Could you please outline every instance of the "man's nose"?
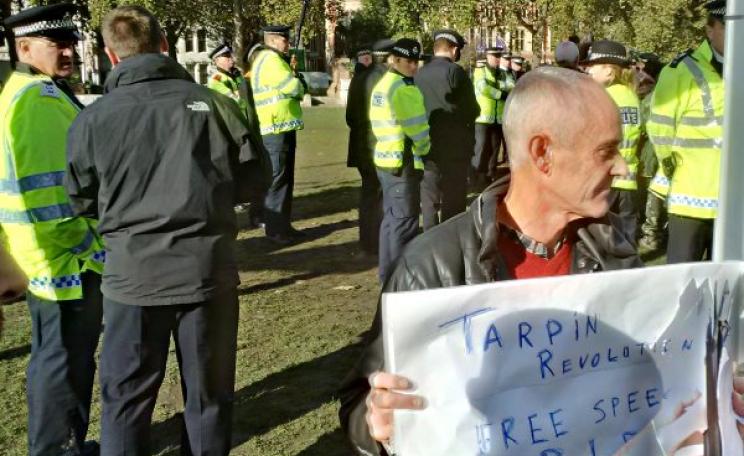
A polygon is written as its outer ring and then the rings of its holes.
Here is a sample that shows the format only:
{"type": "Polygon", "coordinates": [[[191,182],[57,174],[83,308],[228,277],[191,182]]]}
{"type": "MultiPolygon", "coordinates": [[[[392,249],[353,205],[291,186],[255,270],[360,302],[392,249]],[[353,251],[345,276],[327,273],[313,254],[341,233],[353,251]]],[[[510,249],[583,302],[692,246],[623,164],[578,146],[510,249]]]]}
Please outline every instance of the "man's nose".
{"type": "Polygon", "coordinates": [[[611,175],[616,176],[626,176],[630,174],[629,168],[624,158],[619,154],[615,158],[613,165],[611,169],[611,175]]]}

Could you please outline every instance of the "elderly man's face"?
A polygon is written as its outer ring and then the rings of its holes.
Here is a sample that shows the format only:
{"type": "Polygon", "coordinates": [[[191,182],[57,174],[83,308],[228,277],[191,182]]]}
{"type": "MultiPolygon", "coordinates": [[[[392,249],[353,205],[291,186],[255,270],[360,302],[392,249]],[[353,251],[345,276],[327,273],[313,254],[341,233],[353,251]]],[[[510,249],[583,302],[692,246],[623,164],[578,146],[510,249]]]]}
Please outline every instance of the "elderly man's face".
{"type": "Polygon", "coordinates": [[[372,56],[369,54],[363,54],[358,57],[358,62],[366,67],[369,67],[373,62],[372,56]]]}
{"type": "Polygon", "coordinates": [[[604,216],[609,209],[609,201],[610,187],[615,176],[622,176],[628,173],[627,165],[619,153],[619,147],[622,137],[622,132],[618,109],[607,95],[594,89],[595,103],[584,112],[577,113],[576,128],[570,129],[575,133],[563,138],[566,144],[554,143],[550,152],[553,163],[549,177],[548,187],[553,191],[558,204],[567,212],[579,218],[598,218],[604,216]]]}

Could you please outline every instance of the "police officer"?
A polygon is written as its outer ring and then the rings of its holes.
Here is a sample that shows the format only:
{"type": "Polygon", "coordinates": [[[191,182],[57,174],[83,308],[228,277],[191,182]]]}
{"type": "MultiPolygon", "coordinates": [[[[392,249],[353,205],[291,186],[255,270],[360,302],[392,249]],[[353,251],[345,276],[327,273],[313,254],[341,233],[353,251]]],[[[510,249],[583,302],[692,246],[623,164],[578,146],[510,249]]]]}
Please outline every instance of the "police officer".
{"type": "Polygon", "coordinates": [[[269,239],[279,244],[289,244],[304,235],[291,226],[291,218],[295,165],[296,137],[297,130],[303,129],[304,125],[300,103],[307,90],[305,82],[290,64],[289,53],[289,26],[267,26],[262,29],[265,47],[257,52],[251,68],[251,84],[264,144],[269,153],[273,170],[273,181],[266,195],[264,206],[264,217],[266,234],[269,239]]]}
{"type": "Polygon", "coordinates": [[[368,68],[373,64],[373,60],[371,47],[367,46],[364,46],[358,50],[356,54],[356,63],[354,69],[354,75],[368,68]]]}
{"type": "Polygon", "coordinates": [[[240,95],[240,87],[245,83],[244,78],[239,68],[236,67],[232,48],[226,42],[219,45],[209,53],[209,57],[212,61],[216,69],[209,79],[207,86],[211,89],[223,94],[229,97],[237,102],[243,112],[248,108],[246,99],[240,95]]]}
{"type": "Polygon", "coordinates": [[[706,40],[694,50],[682,53],[668,66],[662,70],[653,96],[650,119],[647,130],[661,166],[651,185],[652,190],[667,197],[669,220],[669,238],[667,250],[668,263],[699,261],[711,258],[713,226],[717,214],[724,101],[723,63],[726,5],[725,0],[718,0],[707,3],[708,18],[706,26],[706,40]]]}
{"type": "Polygon", "coordinates": [[[503,122],[505,105],[509,94],[517,82],[514,74],[511,69],[511,55],[507,52],[500,54],[499,66],[496,72],[497,76],[497,83],[502,96],[497,103],[496,119],[499,131],[498,142],[495,144],[494,151],[489,164],[489,175],[497,177],[497,168],[500,163],[506,163],[508,159],[508,153],[506,144],[503,135],[503,122]],[[499,151],[502,151],[501,159],[499,159],[499,151]]]}
{"type": "Polygon", "coordinates": [[[637,178],[639,162],[639,145],[641,133],[641,118],[640,101],[630,85],[630,62],[625,46],[618,42],[607,40],[593,42],[588,53],[587,60],[583,62],[589,75],[605,87],[608,93],[619,107],[623,133],[622,143],[619,145],[621,154],[627,164],[629,172],[626,176],[614,178],[612,185],[612,200],[610,211],[618,215],[622,223],[622,229],[628,240],[635,244],[637,235],[638,217],[638,189],[637,178]]]}
{"type": "Polygon", "coordinates": [[[76,10],[70,3],[28,9],[6,19],[4,23],[14,36],[18,61],[0,96],[0,116],[3,120],[0,141],[5,144],[0,161],[0,223],[7,240],[9,252],[29,279],[27,299],[32,325],[31,356],[27,372],[28,426],[29,455],[97,454],[97,443],[85,442],[95,370],[95,353],[101,329],[102,305],[100,285],[105,255],[102,242],[96,231],[96,220],[74,216],[68,197],[62,186],[65,173],[67,131],[83,107],[63,80],[73,73],[74,49],[79,37],[72,17],[76,10]]]}
{"type": "Polygon", "coordinates": [[[517,55],[511,57],[511,69],[514,76],[515,80],[519,80],[526,72],[524,68],[524,57],[517,55]]]}
{"type": "Polygon", "coordinates": [[[393,59],[391,67],[375,87],[370,99],[370,120],[376,140],[374,159],[383,193],[383,218],[380,230],[379,275],[381,282],[385,282],[404,246],[417,235],[420,209],[419,185],[424,167],[423,157],[429,153],[430,147],[429,130],[423,96],[414,83],[413,77],[417,70],[422,48],[415,39],[401,38],[390,48],[393,59]]]}
{"type": "Polygon", "coordinates": [[[371,56],[373,60],[371,65],[360,71],[355,73],[350,83],[346,112],[346,124],[350,128],[347,166],[357,168],[361,178],[361,184],[359,204],[359,239],[362,250],[366,253],[372,255],[377,255],[378,251],[380,225],[382,217],[382,194],[373,159],[375,140],[369,118],[370,110],[369,101],[375,86],[385,74],[388,69],[387,61],[390,48],[395,42],[386,38],[373,44],[371,56]]]}
{"type": "Polygon", "coordinates": [[[641,216],[642,223],[640,231],[639,248],[649,252],[654,252],[666,247],[667,219],[665,195],[663,196],[657,194],[649,188],[652,180],[658,171],[659,164],[652,142],[648,140],[647,125],[650,119],[651,102],[653,98],[653,93],[660,71],[664,66],[655,54],[643,53],[639,56],[638,69],[636,75],[636,92],[641,100],[642,122],[642,132],[640,150],[640,168],[638,181],[639,187],[639,208],[646,211],[641,216]]]}
{"type": "Polygon", "coordinates": [[[500,57],[506,50],[502,47],[491,47],[486,50],[486,60],[483,64],[476,67],[473,76],[473,81],[476,98],[480,111],[475,121],[475,137],[474,154],[471,162],[472,166],[475,188],[479,191],[483,189],[489,181],[496,176],[491,175],[489,166],[493,155],[497,153],[502,140],[502,132],[501,125],[497,123],[497,108],[503,94],[500,89],[497,71],[499,66],[500,57]]]}
{"type": "Polygon", "coordinates": [[[454,62],[459,61],[461,51],[466,43],[460,34],[450,28],[433,32],[433,58],[417,72],[414,79],[417,86],[423,95],[428,118],[431,149],[425,160],[425,169],[421,185],[421,209],[423,217],[423,229],[427,230],[465,210],[466,202],[468,169],[474,145],[474,122],[480,110],[473,90],[472,83],[464,69],[454,62]]]}

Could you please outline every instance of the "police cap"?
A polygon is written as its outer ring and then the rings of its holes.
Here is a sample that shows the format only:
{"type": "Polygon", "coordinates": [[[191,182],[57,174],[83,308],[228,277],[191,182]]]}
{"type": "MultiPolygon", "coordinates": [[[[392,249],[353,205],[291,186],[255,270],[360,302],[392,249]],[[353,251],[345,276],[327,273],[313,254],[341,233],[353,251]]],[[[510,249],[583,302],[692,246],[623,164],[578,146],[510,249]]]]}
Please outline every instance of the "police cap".
{"type": "Polygon", "coordinates": [[[486,54],[489,55],[493,55],[499,57],[506,53],[506,49],[502,46],[496,46],[492,47],[488,47],[486,50],[486,54]]]}
{"type": "Polygon", "coordinates": [[[210,59],[213,59],[220,56],[233,53],[233,50],[228,43],[222,43],[214,49],[208,55],[210,59]]]}
{"type": "Polygon", "coordinates": [[[511,56],[511,61],[516,64],[521,65],[524,63],[524,59],[523,57],[518,55],[513,55],[515,56],[511,56]]]}
{"type": "Polygon", "coordinates": [[[592,43],[589,49],[586,60],[582,62],[584,65],[605,64],[614,64],[622,67],[626,67],[630,66],[630,63],[625,46],[617,42],[609,40],[600,40],[592,43]]]}
{"type": "Polygon", "coordinates": [[[80,35],[72,17],[77,10],[76,5],[66,3],[52,5],[40,6],[27,9],[5,19],[4,24],[7,29],[10,29],[15,37],[36,36],[42,36],[54,39],[69,41],[76,41],[80,39],[80,35]]]}
{"type": "Polygon", "coordinates": [[[269,25],[262,28],[261,31],[264,35],[279,35],[289,39],[290,30],[290,26],[282,25],[269,25]]]}
{"type": "Polygon", "coordinates": [[[433,32],[433,40],[435,41],[443,39],[449,42],[453,45],[459,48],[463,48],[467,44],[463,37],[457,32],[451,29],[442,29],[433,32]]]}
{"type": "Polygon", "coordinates": [[[389,54],[395,42],[394,40],[387,38],[381,39],[375,42],[372,47],[373,54],[380,55],[389,54]]]}
{"type": "Polygon", "coordinates": [[[726,0],[714,0],[716,1],[711,1],[706,4],[705,7],[709,15],[716,18],[721,19],[725,18],[726,12],[726,0]]]}
{"type": "Polygon", "coordinates": [[[407,38],[401,38],[395,42],[390,51],[393,55],[411,60],[421,60],[421,46],[419,42],[413,39],[407,38]]]}
{"type": "Polygon", "coordinates": [[[369,55],[373,52],[372,51],[371,47],[367,45],[361,47],[357,50],[356,55],[357,58],[365,55],[369,55]]]}

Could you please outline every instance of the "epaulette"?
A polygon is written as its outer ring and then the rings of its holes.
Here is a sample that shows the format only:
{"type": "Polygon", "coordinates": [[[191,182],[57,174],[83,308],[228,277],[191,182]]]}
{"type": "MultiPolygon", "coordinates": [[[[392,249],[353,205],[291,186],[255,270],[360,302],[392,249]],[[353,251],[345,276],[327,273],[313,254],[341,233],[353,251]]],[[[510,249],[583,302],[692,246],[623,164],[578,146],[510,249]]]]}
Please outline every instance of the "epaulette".
{"type": "Polygon", "coordinates": [[[40,96],[44,97],[59,98],[60,96],[59,90],[53,82],[49,81],[43,81],[43,84],[41,85],[40,96]]]}
{"type": "Polygon", "coordinates": [[[688,56],[694,60],[696,60],[692,55],[694,51],[695,50],[691,48],[677,55],[672,61],[669,66],[672,68],[677,68],[678,65],[688,56]]]}
{"type": "Polygon", "coordinates": [[[215,80],[219,82],[221,82],[222,76],[218,73],[216,73],[211,77],[215,80]]]}

